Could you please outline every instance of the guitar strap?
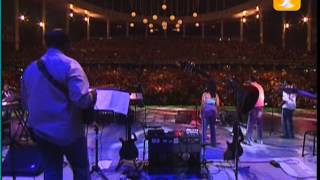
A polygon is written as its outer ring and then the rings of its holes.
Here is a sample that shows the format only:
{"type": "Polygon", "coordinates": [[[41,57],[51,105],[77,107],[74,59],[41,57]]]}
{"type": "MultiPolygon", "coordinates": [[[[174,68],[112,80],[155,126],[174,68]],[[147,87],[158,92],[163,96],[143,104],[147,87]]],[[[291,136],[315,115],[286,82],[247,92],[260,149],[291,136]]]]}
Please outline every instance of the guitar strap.
{"type": "Polygon", "coordinates": [[[46,78],[55,88],[59,90],[65,95],[68,100],[69,100],[68,91],[67,87],[63,84],[54,79],[53,77],[49,72],[44,63],[43,60],[40,59],[36,61],[37,65],[37,66],[40,71],[46,78]]]}

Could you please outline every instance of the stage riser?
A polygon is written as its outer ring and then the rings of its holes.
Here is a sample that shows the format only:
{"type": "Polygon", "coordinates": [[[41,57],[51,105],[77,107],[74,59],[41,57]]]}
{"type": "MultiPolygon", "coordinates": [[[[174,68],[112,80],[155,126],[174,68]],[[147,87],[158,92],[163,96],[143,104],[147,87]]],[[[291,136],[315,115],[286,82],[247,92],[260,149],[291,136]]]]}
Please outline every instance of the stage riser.
{"type": "MultiPolygon", "coordinates": [[[[148,109],[146,112],[146,122],[149,123],[178,123],[189,124],[193,120],[197,119],[197,114],[196,110],[185,111],[163,110],[164,109],[158,110],[153,109],[151,110],[148,109]]],[[[273,132],[282,132],[281,125],[281,115],[278,113],[273,113],[265,112],[263,115],[263,123],[264,131],[268,132],[272,131],[273,132]]],[[[316,117],[307,119],[303,117],[294,115],[293,120],[295,133],[302,134],[308,130],[316,129],[316,117]]],[[[237,116],[234,111],[223,111],[224,117],[219,117],[219,121],[223,123],[226,122],[232,122],[237,116]]],[[[145,115],[144,111],[137,111],[137,120],[144,121],[145,115]]],[[[245,125],[247,120],[247,116],[243,116],[244,121],[243,124],[245,125]]]]}

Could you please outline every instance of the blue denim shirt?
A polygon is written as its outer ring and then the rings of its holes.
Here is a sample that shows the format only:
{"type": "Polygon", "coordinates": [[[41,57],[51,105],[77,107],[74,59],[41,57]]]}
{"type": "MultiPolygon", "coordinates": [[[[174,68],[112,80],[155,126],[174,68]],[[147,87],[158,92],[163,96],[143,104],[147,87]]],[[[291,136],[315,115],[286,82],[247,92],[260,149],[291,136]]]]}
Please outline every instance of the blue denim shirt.
{"type": "Polygon", "coordinates": [[[84,135],[84,127],[82,113],[82,109],[87,108],[93,104],[93,98],[89,92],[89,83],[86,75],[80,65],[77,61],[65,55],[57,49],[49,48],[45,54],[41,58],[52,77],[61,83],[65,84],[68,89],[69,97],[67,98],[65,94],[54,86],[46,78],[40,71],[37,66],[36,62],[31,63],[25,70],[21,81],[21,92],[22,102],[28,113],[27,125],[33,129],[36,134],[52,143],[60,145],[67,145],[84,135]]]}

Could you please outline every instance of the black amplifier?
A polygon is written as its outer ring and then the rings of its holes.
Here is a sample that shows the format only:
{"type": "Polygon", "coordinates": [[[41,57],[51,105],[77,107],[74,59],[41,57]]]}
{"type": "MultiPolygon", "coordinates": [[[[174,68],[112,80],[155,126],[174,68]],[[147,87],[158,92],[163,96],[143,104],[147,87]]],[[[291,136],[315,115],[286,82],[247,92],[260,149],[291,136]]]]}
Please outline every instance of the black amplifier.
{"type": "Polygon", "coordinates": [[[149,164],[148,169],[150,173],[166,173],[170,172],[173,173],[177,172],[178,173],[182,172],[199,173],[201,168],[200,160],[201,146],[201,137],[197,129],[188,129],[185,131],[171,131],[166,133],[161,129],[156,130],[149,130],[147,135],[148,143],[148,158],[149,164]]]}

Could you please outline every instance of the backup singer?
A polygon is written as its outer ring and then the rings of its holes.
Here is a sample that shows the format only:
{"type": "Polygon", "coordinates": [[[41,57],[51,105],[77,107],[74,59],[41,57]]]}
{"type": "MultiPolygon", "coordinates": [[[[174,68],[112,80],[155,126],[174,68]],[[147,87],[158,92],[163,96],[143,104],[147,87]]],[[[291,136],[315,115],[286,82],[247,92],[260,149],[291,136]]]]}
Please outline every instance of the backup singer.
{"type": "Polygon", "coordinates": [[[75,60],[65,55],[63,52],[69,45],[67,37],[61,29],[55,29],[45,35],[47,51],[40,59],[53,79],[65,87],[67,93],[65,93],[48,78],[35,61],[30,64],[25,70],[22,78],[21,93],[23,104],[29,113],[27,124],[30,129],[33,138],[38,145],[43,155],[44,161],[44,180],[62,180],[63,176],[63,155],[65,155],[71,165],[75,180],[90,180],[87,147],[87,141],[85,137],[85,132],[82,114],[82,110],[94,105],[96,98],[96,91],[89,92],[89,83],[86,75],[79,63],[75,60]]]}
{"type": "Polygon", "coordinates": [[[263,144],[263,117],[262,119],[264,104],[264,100],[265,96],[264,95],[264,91],[263,87],[259,84],[254,76],[251,76],[250,79],[250,84],[258,89],[259,93],[258,99],[256,103],[254,108],[251,110],[249,112],[247,124],[247,130],[245,139],[244,143],[250,145],[253,143],[253,136],[252,138],[253,133],[253,129],[256,123],[257,127],[257,140],[256,140],[258,144],[263,144]]]}
{"type": "Polygon", "coordinates": [[[216,92],[216,84],[214,80],[210,80],[207,84],[205,90],[202,95],[201,104],[201,111],[200,113],[202,121],[202,143],[205,143],[207,134],[206,134],[208,126],[210,126],[211,144],[214,148],[216,145],[216,136],[215,127],[216,119],[218,112],[218,108],[220,101],[218,96],[216,92]]]}

